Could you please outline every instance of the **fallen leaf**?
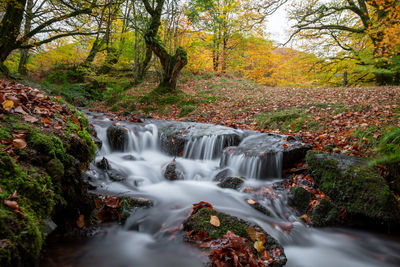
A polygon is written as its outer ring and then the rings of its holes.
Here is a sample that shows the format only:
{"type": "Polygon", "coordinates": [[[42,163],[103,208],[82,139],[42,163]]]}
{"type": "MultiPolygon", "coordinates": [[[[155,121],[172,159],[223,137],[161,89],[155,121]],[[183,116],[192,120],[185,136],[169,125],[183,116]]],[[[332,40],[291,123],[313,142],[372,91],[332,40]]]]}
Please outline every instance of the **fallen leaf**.
{"type": "Polygon", "coordinates": [[[76,222],[76,223],[79,228],[83,228],[85,224],[84,216],[83,214],[79,216],[76,222]]]}
{"type": "Polygon", "coordinates": [[[13,145],[18,148],[21,149],[25,148],[27,145],[26,141],[22,139],[14,139],[13,141],[13,145]]]}
{"type": "Polygon", "coordinates": [[[35,122],[39,120],[35,117],[30,115],[25,115],[24,118],[25,121],[28,122],[34,123],[35,122]]]}
{"type": "Polygon", "coordinates": [[[12,109],[10,108],[14,107],[14,102],[11,100],[7,100],[2,103],[3,109],[12,109]]]}
{"type": "Polygon", "coordinates": [[[311,220],[310,219],[308,215],[305,214],[299,217],[299,219],[305,223],[309,224],[311,220]]]}
{"type": "Polygon", "coordinates": [[[211,216],[210,220],[210,224],[215,225],[213,226],[219,227],[220,225],[220,221],[218,217],[216,216],[211,216]]]}
{"type": "Polygon", "coordinates": [[[107,196],[106,196],[104,200],[104,202],[107,207],[114,208],[118,208],[120,205],[120,199],[119,197],[107,196]]]}
{"type": "Polygon", "coordinates": [[[19,209],[19,206],[17,202],[15,201],[8,200],[4,200],[4,205],[5,205],[13,210],[15,210],[19,209]]]}
{"type": "Polygon", "coordinates": [[[252,199],[248,199],[247,202],[248,204],[252,205],[257,204],[255,203],[257,202],[252,199]]]}
{"type": "Polygon", "coordinates": [[[47,124],[51,124],[51,120],[48,118],[44,118],[40,121],[42,121],[42,123],[47,124]]]}
{"type": "Polygon", "coordinates": [[[189,215],[193,215],[197,213],[197,211],[201,209],[202,208],[207,208],[213,210],[214,210],[213,206],[210,203],[202,201],[201,202],[194,204],[193,203],[193,208],[191,214],[189,215]]]}
{"type": "Polygon", "coordinates": [[[27,114],[21,106],[16,107],[14,110],[16,113],[24,114],[27,114]]]}
{"type": "Polygon", "coordinates": [[[260,254],[265,249],[262,242],[261,241],[257,241],[255,242],[254,243],[254,247],[260,254]]]}
{"type": "Polygon", "coordinates": [[[8,198],[8,200],[15,200],[19,198],[18,194],[17,196],[17,191],[15,190],[12,195],[11,194],[8,198]]]}

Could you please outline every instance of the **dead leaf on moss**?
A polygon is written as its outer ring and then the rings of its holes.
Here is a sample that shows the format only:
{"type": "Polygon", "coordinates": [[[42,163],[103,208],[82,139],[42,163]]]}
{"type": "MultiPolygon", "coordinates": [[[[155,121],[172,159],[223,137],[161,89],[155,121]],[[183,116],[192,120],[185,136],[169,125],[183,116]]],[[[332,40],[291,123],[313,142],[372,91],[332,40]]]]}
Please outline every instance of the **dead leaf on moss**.
{"type": "Polygon", "coordinates": [[[219,227],[220,225],[220,221],[218,217],[216,216],[211,216],[210,219],[210,224],[212,224],[214,226],[219,227]]]}
{"type": "Polygon", "coordinates": [[[13,145],[18,148],[21,149],[25,148],[27,145],[26,141],[22,139],[14,139],[13,141],[13,145]]]}

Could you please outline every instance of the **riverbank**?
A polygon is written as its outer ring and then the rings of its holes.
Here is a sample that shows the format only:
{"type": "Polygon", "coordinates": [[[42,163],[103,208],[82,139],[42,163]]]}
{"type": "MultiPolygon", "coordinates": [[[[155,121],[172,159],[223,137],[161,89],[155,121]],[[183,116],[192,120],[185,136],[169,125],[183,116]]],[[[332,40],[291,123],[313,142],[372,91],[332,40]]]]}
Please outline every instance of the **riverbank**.
{"type": "Polygon", "coordinates": [[[97,149],[89,133],[89,124],[85,116],[74,107],[64,102],[63,99],[50,97],[41,91],[17,83],[0,80],[0,143],[0,266],[37,266],[42,248],[48,235],[54,231],[62,233],[77,231],[90,222],[90,216],[94,206],[93,200],[87,193],[87,185],[83,180],[83,173],[94,157],[97,149]]]}

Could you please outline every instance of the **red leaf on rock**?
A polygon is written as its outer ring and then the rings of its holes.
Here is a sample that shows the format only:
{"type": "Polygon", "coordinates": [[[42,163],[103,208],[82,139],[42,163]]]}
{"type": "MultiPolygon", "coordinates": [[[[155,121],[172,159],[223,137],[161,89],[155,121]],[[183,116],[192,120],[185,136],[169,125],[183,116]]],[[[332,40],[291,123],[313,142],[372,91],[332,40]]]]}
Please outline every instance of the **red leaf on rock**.
{"type": "Polygon", "coordinates": [[[104,200],[104,202],[107,207],[114,208],[118,208],[120,205],[120,199],[119,197],[107,196],[106,196],[104,200]]]}
{"type": "Polygon", "coordinates": [[[213,206],[210,203],[202,201],[196,204],[193,204],[193,208],[191,214],[189,215],[193,215],[197,213],[197,211],[201,209],[202,208],[207,208],[213,210],[214,210],[213,206]]]}

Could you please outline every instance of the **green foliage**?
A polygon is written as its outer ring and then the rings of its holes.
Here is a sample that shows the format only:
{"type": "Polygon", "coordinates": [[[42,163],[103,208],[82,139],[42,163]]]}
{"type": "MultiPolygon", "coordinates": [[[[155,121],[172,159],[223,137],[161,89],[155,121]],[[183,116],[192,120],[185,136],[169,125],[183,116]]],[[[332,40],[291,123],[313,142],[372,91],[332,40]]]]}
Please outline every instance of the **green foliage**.
{"type": "Polygon", "coordinates": [[[378,145],[377,150],[379,157],[376,162],[380,164],[400,164],[400,128],[393,128],[384,135],[380,140],[378,145]]]}

